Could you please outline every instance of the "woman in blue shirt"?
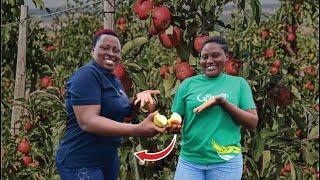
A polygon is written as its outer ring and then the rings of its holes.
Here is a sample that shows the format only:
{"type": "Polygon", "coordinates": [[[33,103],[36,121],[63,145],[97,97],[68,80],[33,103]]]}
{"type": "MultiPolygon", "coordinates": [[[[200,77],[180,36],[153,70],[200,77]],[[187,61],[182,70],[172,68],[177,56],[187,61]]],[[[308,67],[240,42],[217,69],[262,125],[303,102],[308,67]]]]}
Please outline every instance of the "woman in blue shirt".
{"type": "MultiPolygon", "coordinates": [[[[151,137],[164,132],[166,128],[160,128],[154,125],[152,121],[154,114],[153,112],[144,120],[138,124],[133,124],[123,123],[125,117],[130,116],[133,112],[131,104],[119,80],[113,73],[115,66],[121,61],[121,45],[116,33],[109,29],[102,29],[93,35],[93,60],[76,71],[67,82],[66,87],[67,128],[64,136],[60,143],[56,156],[56,163],[59,174],[62,180],[67,179],[91,179],[100,180],[104,179],[113,180],[117,179],[119,171],[119,159],[117,153],[117,147],[120,145],[122,136],[128,136],[151,137]]],[[[151,95],[161,93],[157,90],[147,90],[137,94],[134,104],[140,103],[141,107],[148,103],[154,104],[151,95]]]]}

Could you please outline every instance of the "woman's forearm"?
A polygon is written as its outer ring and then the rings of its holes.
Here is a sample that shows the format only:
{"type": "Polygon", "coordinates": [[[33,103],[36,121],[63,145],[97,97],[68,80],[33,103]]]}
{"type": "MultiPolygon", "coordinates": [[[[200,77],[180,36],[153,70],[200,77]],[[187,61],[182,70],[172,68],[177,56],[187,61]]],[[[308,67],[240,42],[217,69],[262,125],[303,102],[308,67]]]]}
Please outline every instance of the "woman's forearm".
{"type": "Polygon", "coordinates": [[[241,109],[234,105],[226,101],[222,104],[220,104],[231,116],[236,122],[245,127],[249,129],[253,129],[256,128],[258,121],[258,116],[255,109],[251,109],[246,111],[241,109]]]}
{"type": "Polygon", "coordinates": [[[138,125],[126,123],[122,123],[100,116],[95,116],[87,119],[87,121],[79,126],[84,131],[99,135],[108,136],[138,136],[139,132],[137,127],[138,125]]]}

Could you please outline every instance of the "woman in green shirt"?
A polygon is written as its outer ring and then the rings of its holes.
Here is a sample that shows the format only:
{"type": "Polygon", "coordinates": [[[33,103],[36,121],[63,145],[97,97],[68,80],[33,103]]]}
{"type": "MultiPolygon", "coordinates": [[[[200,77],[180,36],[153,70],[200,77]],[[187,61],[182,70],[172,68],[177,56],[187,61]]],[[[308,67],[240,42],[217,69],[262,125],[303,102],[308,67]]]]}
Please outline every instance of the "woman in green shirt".
{"type": "MultiPolygon", "coordinates": [[[[258,122],[258,118],[256,108],[253,99],[251,89],[244,78],[228,75],[223,72],[227,56],[228,49],[226,39],[219,37],[213,37],[204,42],[201,53],[200,64],[204,73],[189,78],[183,81],[176,93],[171,111],[178,113],[183,117],[182,133],[181,150],[175,176],[175,180],[205,180],[220,179],[222,180],[241,179],[243,164],[240,141],[241,137],[240,128],[242,126],[246,128],[255,128],[258,122]]],[[[170,130],[178,130],[174,128],[170,130]]]]}

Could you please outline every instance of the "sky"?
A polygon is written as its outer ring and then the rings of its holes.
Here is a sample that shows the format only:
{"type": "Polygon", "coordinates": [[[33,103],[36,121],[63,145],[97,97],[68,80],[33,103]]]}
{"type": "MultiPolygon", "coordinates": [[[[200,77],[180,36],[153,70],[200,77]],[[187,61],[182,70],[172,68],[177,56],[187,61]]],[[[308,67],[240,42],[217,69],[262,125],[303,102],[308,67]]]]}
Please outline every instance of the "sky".
{"type": "MultiPolygon", "coordinates": [[[[50,8],[54,8],[64,6],[62,5],[66,4],[66,0],[44,0],[45,7],[50,8]]],[[[260,1],[262,5],[263,7],[263,5],[272,4],[277,4],[280,2],[277,0],[260,0],[260,1]]],[[[32,1],[33,0],[25,0],[25,5],[29,5],[27,6],[31,9],[34,9],[35,7],[32,1]]]]}

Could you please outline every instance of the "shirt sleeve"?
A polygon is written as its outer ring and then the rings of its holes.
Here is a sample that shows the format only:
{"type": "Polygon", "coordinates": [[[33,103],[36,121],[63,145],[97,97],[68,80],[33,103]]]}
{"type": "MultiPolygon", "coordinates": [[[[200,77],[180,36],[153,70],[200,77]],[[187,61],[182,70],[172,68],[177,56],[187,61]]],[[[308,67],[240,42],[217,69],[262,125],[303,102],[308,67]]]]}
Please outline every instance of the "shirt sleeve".
{"type": "Polygon", "coordinates": [[[101,86],[100,86],[98,74],[93,71],[89,69],[81,69],[75,75],[72,79],[72,81],[70,85],[70,92],[72,105],[100,105],[101,103],[101,86]]]}
{"type": "Polygon", "coordinates": [[[253,98],[252,91],[249,85],[246,80],[242,79],[241,78],[240,91],[240,101],[239,108],[244,110],[251,109],[255,109],[256,107],[253,98]]]}
{"type": "Polygon", "coordinates": [[[175,112],[182,116],[186,115],[185,114],[185,109],[186,103],[184,99],[185,95],[186,88],[186,84],[185,82],[187,81],[184,81],[179,87],[175,95],[171,110],[171,112],[175,112]]]}

